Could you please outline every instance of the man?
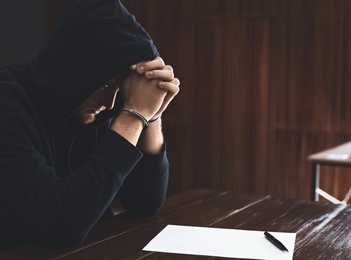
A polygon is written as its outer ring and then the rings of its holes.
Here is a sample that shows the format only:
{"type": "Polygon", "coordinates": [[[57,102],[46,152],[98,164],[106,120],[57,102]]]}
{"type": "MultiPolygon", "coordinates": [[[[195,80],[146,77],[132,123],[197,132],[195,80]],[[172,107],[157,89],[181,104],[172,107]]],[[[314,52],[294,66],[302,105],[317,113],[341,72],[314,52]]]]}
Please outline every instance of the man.
{"type": "Polygon", "coordinates": [[[174,77],[172,68],[164,64],[149,36],[118,0],[73,0],[47,45],[39,54],[38,59],[0,69],[0,252],[30,240],[40,238],[60,244],[76,244],[82,242],[93,225],[104,215],[111,214],[110,203],[117,197],[126,209],[137,214],[153,214],[158,211],[165,199],[168,179],[168,164],[161,126],[161,114],[179,90],[179,80],[174,77]]]}

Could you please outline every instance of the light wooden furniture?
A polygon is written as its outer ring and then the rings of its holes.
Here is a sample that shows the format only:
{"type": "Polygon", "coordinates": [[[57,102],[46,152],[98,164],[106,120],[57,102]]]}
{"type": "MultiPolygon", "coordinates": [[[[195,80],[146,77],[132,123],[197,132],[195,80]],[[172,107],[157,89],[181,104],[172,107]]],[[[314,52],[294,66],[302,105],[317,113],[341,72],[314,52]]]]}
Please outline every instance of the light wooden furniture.
{"type": "Polygon", "coordinates": [[[319,259],[351,259],[351,247],[350,243],[351,235],[351,206],[303,200],[286,199],[262,195],[247,194],[198,189],[173,196],[167,199],[163,208],[156,216],[143,218],[132,217],[125,212],[112,218],[101,221],[93,229],[84,244],[79,246],[63,248],[52,247],[38,243],[27,245],[5,253],[0,253],[0,259],[134,259],[224,259],[220,258],[188,255],[169,254],[143,251],[144,246],[168,224],[224,228],[232,228],[250,230],[265,230],[297,233],[294,254],[294,260],[319,259]]]}
{"type": "Polygon", "coordinates": [[[313,163],[312,174],[312,188],[311,199],[317,201],[319,200],[319,195],[334,203],[341,203],[346,204],[349,200],[351,196],[351,186],[347,193],[342,201],[339,200],[323,190],[319,187],[320,179],[320,166],[325,165],[332,166],[351,167],[351,142],[346,143],[321,152],[311,155],[307,158],[313,163]]]}

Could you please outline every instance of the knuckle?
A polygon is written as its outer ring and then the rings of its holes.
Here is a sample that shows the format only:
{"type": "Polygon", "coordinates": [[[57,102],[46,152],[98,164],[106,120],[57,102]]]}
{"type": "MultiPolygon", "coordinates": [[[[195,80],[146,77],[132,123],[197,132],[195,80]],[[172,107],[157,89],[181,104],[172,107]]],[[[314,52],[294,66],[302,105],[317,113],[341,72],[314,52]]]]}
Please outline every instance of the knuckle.
{"type": "Polygon", "coordinates": [[[165,66],[165,64],[164,60],[160,57],[155,58],[159,61],[157,62],[159,62],[163,65],[161,66],[165,66]]]}
{"type": "Polygon", "coordinates": [[[178,88],[180,85],[180,80],[178,78],[174,78],[173,82],[178,88]]]}
{"type": "Polygon", "coordinates": [[[173,67],[169,65],[167,65],[163,68],[165,69],[173,72],[173,67]]]}

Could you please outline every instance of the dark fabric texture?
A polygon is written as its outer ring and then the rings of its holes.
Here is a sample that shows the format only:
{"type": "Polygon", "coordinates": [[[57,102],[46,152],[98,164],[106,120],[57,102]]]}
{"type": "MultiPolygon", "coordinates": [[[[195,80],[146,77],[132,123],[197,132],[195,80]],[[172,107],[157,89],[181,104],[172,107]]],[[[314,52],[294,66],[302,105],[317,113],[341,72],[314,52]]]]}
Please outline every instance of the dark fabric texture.
{"type": "Polygon", "coordinates": [[[114,110],[100,112],[95,123],[87,126],[77,125],[67,120],[75,109],[98,88],[118,73],[128,69],[130,65],[140,61],[153,59],[159,55],[150,37],[125,8],[120,1],[110,0],[73,0],[50,40],[37,57],[30,61],[0,69],[0,251],[14,247],[33,239],[40,239],[61,245],[81,243],[95,223],[108,212],[111,201],[117,196],[121,201],[125,208],[136,214],[153,214],[159,210],[165,198],[168,180],[168,163],[165,147],[159,155],[150,155],[144,154],[118,134],[109,129],[109,125],[118,112],[122,102],[118,97],[114,110]]]}

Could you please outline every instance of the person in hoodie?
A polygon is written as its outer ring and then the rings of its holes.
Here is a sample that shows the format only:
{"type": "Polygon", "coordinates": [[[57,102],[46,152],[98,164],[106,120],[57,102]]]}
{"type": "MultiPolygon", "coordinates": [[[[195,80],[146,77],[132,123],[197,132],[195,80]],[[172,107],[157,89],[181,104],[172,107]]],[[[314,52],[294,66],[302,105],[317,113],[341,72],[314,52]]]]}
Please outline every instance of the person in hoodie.
{"type": "Polygon", "coordinates": [[[116,197],[126,209],[136,214],[147,215],[156,213],[163,204],[166,194],[168,179],[168,161],[161,126],[161,115],[179,90],[179,80],[174,77],[172,67],[166,66],[148,34],[118,0],[73,0],[49,41],[35,59],[0,69],[0,252],[34,239],[48,240],[56,244],[67,245],[82,243],[93,226],[102,216],[112,214],[111,203],[116,197]]]}

